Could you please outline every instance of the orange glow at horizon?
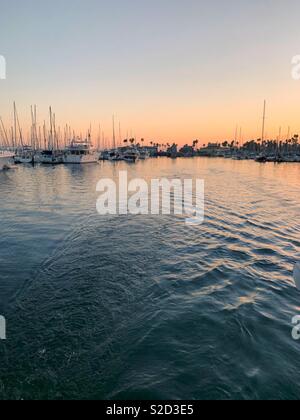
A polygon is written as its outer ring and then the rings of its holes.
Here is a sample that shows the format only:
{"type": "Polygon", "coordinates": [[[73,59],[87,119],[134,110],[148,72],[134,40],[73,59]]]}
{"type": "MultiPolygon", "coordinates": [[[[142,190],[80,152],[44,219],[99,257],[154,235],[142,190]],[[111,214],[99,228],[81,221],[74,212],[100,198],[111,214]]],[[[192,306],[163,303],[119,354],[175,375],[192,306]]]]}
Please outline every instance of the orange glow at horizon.
{"type": "MultiPolygon", "coordinates": [[[[237,140],[243,142],[250,140],[255,140],[261,137],[262,124],[263,96],[246,101],[235,102],[237,98],[233,98],[232,102],[224,99],[217,102],[214,97],[198,103],[176,102],[171,105],[163,101],[158,105],[149,102],[146,106],[139,108],[137,103],[132,105],[129,110],[125,107],[116,107],[119,112],[115,112],[115,125],[116,137],[119,141],[119,123],[121,127],[121,139],[135,137],[138,141],[143,137],[146,143],[154,142],[163,143],[191,144],[193,140],[199,139],[199,146],[212,142],[233,141],[237,129],[237,140]]],[[[96,100],[86,108],[74,101],[67,109],[63,102],[57,101],[52,108],[56,115],[56,126],[60,131],[62,138],[66,125],[77,134],[85,136],[91,124],[93,141],[97,142],[100,124],[100,138],[104,137],[108,143],[112,141],[112,114],[102,106],[100,107],[96,100]]],[[[300,83],[292,82],[294,86],[293,92],[276,92],[267,103],[266,128],[266,139],[277,139],[281,127],[282,140],[285,140],[289,131],[291,135],[300,133],[300,122],[297,109],[297,96],[300,91],[300,83]]],[[[18,113],[24,138],[30,137],[30,106],[17,104],[18,113]]],[[[48,106],[37,107],[38,126],[43,127],[44,121],[49,129],[49,115],[48,106]]],[[[13,125],[12,104],[8,104],[6,115],[2,112],[2,117],[8,132],[13,125]]],[[[112,104],[107,107],[113,109],[112,104]]]]}
{"type": "Polygon", "coordinates": [[[2,18],[0,27],[1,51],[7,62],[7,80],[0,80],[0,114],[8,131],[13,126],[12,103],[16,102],[24,137],[30,137],[30,105],[37,105],[38,126],[49,125],[49,105],[56,114],[56,126],[60,128],[62,135],[66,124],[79,135],[85,135],[92,123],[94,143],[97,138],[99,123],[107,141],[112,140],[112,115],[116,115],[116,135],[118,139],[120,120],[122,138],[131,137],[162,143],[190,144],[197,139],[200,145],[212,142],[233,141],[237,127],[237,137],[241,142],[261,138],[263,101],[267,100],[265,138],[277,139],[280,128],[283,140],[290,129],[291,135],[300,133],[300,119],[298,113],[300,82],[292,79],[292,58],[300,53],[298,16],[300,12],[300,2],[293,2],[287,7],[281,2],[239,2],[235,0],[218,3],[189,0],[189,4],[178,0],[139,2],[131,0],[116,0],[118,7],[107,2],[90,0],[85,2],[65,0],[66,7],[62,10],[60,3],[54,0],[50,2],[18,3],[17,9],[8,2],[2,5],[2,18]]]}

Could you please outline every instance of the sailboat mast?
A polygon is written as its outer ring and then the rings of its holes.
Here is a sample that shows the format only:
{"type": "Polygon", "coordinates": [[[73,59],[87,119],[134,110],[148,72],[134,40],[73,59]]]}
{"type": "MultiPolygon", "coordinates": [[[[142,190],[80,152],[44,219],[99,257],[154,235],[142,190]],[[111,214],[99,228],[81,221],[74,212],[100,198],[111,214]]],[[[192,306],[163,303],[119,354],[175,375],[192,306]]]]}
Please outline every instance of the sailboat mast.
{"type": "Polygon", "coordinates": [[[264,142],[265,138],[265,128],[266,112],[266,100],[264,101],[263,116],[262,131],[262,143],[264,142]]]}
{"type": "Polygon", "coordinates": [[[17,110],[16,111],[16,117],[17,123],[19,134],[20,146],[22,147],[24,146],[23,141],[23,137],[22,130],[20,124],[19,118],[17,110]]]}
{"type": "Polygon", "coordinates": [[[50,134],[49,145],[49,149],[53,151],[54,147],[53,142],[53,130],[52,113],[52,108],[50,107],[50,134]]]}
{"type": "Polygon", "coordinates": [[[23,139],[22,132],[19,119],[17,109],[15,101],[14,103],[14,126],[13,145],[16,147],[23,147],[23,139]]]}
{"type": "Polygon", "coordinates": [[[238,130],[238,126],[237,124],[235,130],[234,144],[235,146],[237,142],[238,130]]]}
{"type": "Polygon", "coordinates": [[[100,145],[101,141],[101,124],[99,124],[99,129],[98,133],[97,146],[98,151],[100,151],[101,147],[100,145]]]}
{"type": "Polygon", "coordinates": [[[8,135],[3,122],[2,117],[0,117],[0,121],[1,123],[2,129],[4,136],[7,148],[9,145],[9,140],[8,135]]]}
{"type": "Polygon", "coordinates": [[[35,143],[34,126],[34,119],[33,108],[31,105],[31,118],[32,122],[31,127],[31,145],[33,149],[34,151],[35,149],[35,143]]]}
{"type": "Polygon", "coordinates": [[[65,131],[64,147],[66,148],[67,147],[68,139],[68,133],[69,131],[68,124],[66,124],[65,131]]]}
{"type": "Polygon", "coordinates": [[[44,150],[46,150],[47,146],[46,131],[46,123],[44,120],[43,128],[44,144],[44,150]]]}
{"type": "Polygon", "coordinates": [[[38,136],[39,140],[38,142],[39,144],[38,148],[41,149],[42,141],[42,130],[40,125],[39,128],[39,134],[38,136]]]}
{"type": "Polygon", "coordinates": [[[115,127],[115,118],[113,114],[113,148],[116,149],[116,142],[115,127]]]}
{"type": "Polygon", "coordinates": [[[17,123],[16,108],[16,104],[14,101],[14,126],[13,143],[13,147],[17,147],[17,143],[16,145],[17,139],[17,123]]]}
{"type": "Polygon", "coordinates": [[[122,135],[121,126],[121,122],[119,122],[119,144],[122,145],[122,135]]]}
{"type": "Polygon", "coordinates": [[[34,126],[35,138],[35,142],[36,150],[39,149],[39,142],[37,126],[37,107],[35,104],[34,109],[34,126]]]}
{"type": "Polygon", "coordinates": [[[57,150],[59,149],[58,141],[58,138],[56,128],[56,116],[54,112],[52,119],[53,117],[53,123],[54,139],[54,148],[52,149],[57,150]]]}

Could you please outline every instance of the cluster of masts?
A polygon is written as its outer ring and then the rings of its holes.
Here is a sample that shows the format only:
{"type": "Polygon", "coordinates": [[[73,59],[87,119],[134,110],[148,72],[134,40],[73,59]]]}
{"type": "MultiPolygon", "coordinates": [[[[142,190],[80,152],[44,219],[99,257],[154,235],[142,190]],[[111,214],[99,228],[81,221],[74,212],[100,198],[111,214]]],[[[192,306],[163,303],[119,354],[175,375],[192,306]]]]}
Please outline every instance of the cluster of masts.
{"type": "Polygon", "coordinates": [[[11,128],[7,130],[1,117],[0,118],[0,151],[2,152],[1,161],[3,167],[4,156],[4,152],[7,152],[5,158],[13,157],[15,163],[25,163],[62,164],[93,163],[101,160],[110,160],[112,161],[123,160],[130,162],[135,162],[140,159],[147,159],[151,154],[144,148],[143,139],[141,139],[141,145],[133,138],[128,139],[121,141],[121,127],[119,124],[119,141],[117,142],[115,126],[115,117],[113,116],[112,142],[110,144],[105,138],[102,131],[102,145],[101,142],[101,127],[99,127],[99,134],[96,148],[92,143],[91,134],[92,130],[91,125],[85,137],[76,135],[75,131],[70,126],[66,125],[63,131],[56,125],[56,116],[51,107],[49,109],[49,122],[44,121],[43,126],[39,126],[37,120],[37,106],[31,106],[31,129],[25,141],[16,105],[14,102],[13,107],[13,123],[11,128]],[[8,156],[7,153],[13,153],[13,156],[8,156]]]}
{"type": "MultiPolygon", "coordinates": [[[[56,115],[51,106],[49,109],[49,118],[41,124],[38,123],[37,114],[37,105],[31,106],[30,112],[31,118],[31,125],[30,130],[25,135],[21,125],[16,103],[14,101],[13,108],[13,122],[8,129],[0,115],[0,149],[8,149],[15,150],[30,146],[34,151],[47,150],[61,150],[69,146],[74,140],[87,141],[91,142],[92,130],[91,124],[85,135],[78,133],[68,124],[62,127],[58,125],[56,121],[56,115]]],[[[129,137],[129,131],[127,134],[127,140],[122,140],[121,123],[120,123],[117,131],[116,126],[115,117],[113,115],[112,128],[112,134],[107,138],[99,123],[98,137],[94,136],[94,146],[98,151],[106,149],[115,149],[124,145],[136,143],[136,140],[132,134],[132,129],[129,137]]]]}
{"type": "MultiPolygon", "coordinates": [[[[7,129],[1,116],[0,117],[0,145],[2,148],[17,149],[30,146],[34,150],[58,150],[66,147],[73,140],[77,138],[76,133],[70,126],[66,125],[62,131],[61,127],[57,127],[56,120],[56,116],[51,107],[49,109],[49,121],[48,125],[45,120],[42,126],[37,124],[37,105],[31,106],[31,125],[30,132],[25,136],[21,125],[16,105],[14,102],[13,107],[13,125],[8,129],[7,129]]],[[[87,134],[87,139],[90,138],[90,130],[87,134]]],[[[78,138],[83,139],[82,134],[78,138]]]]}
{"type": "MultiPolygon", "coordinates": [[[[13,107],[13,122],[8,130],[6,127],[0,115],[0,150],[6,149],[15,151],[19,149],[26,149],[30,148],[34,151],[57,151],[66,149],[71,144],[75,141],[89,143],[91,148],[94,147],[98,152],[102,151],[115,150],[121,147],[129,146],[144,147],[144,139],[138,141],[131,135],[131,139],[127,132],[127,139],[122,141],[121,126],[119,122],[119,133],[117,134],[115,121],[115,117],[112,118],[112,135],[107,138],[99,125],[98,137],[93,142],[97,144],[92,145],[92,129],[91,124],[85,136],[77,133],[67,124],[62,128],[56,124],[56,115],[49,106],[49,120],[40,125],[37,119],[37,105],[31,106],[31,126],[30,130],[25,137],[21,125],[15,101],[13,107]]],[[[263,109],[261,138],[256,142],[262,147],[255,147],[258,149],[270,148],[270,141],[266,141],[266,101],[264,101],[263,109]]],[[[251,147],[254,148],[253,142],[243,142],[242,128],[236,127],[235,135],[233,145],[235,149],[242,149],[251,143],[251,147]]],[[[167,153],[174,150],[176,145],[171,146],[169,143],[165,145],[151,142],[150,145],[157,148],[160,153],[167,153]]],[[[280,127],[278,136],[276,140],[278,149],[282,148],[282,130],[280,127]]],[[[287,142],[294,142],[294,138],[290,140],[290,128],[288,128],[287,142]]],[[[187,144],[179,154],[186,155],[187,144]]],[[[197,140],[192,147],[194,154],[196,145],[200,142],[197,140]]],[[[192,153],[189,149],[188,154],[192,153]]],[[[203,145],[204,150],[206,145],[203,145]]],[[[229,145],[231,143],[225,142],[229,145]]]]}

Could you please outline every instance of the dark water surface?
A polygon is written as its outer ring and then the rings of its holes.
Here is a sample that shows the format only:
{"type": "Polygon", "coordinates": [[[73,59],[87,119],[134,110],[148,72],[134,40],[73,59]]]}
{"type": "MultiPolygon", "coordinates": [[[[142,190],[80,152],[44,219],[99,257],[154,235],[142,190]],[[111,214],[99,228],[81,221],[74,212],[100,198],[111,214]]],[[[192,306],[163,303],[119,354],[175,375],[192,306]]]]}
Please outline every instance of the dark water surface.
{"type": "Polygon", "coordinates": [[[211,159],[177,160],[157,159],[132,165],[103,163],[99,165],[82,167],[20,167],[16,170],[0,174],[0,314],[7,318],[7,341],[0,341],[0,398],[21,399],[62,399],[81,398],[104,399],[193,399],[300,398],[300,342],[291,340],[292,317],[300,313],[300,293],[295,289],[291,275],[294,263],[300,260],[300,165],[279,165],[211,159]],[[206,179],[206,218],[203,226],[187,226],[182,219],[174,216],[142,216],[100,217],[96,212],[96,184],[100,177],[116,177],[120,169],[128,169],[131,177],[196,177],[206,179]]]}

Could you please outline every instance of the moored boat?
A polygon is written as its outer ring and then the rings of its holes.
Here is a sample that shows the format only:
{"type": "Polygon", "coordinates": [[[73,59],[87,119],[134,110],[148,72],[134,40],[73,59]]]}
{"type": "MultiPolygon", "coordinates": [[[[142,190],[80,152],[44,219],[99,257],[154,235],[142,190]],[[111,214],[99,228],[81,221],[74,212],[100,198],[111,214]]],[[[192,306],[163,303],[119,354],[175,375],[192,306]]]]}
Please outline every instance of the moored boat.
{"type": "Polygon", "coordinates": [[[92,149],[92,145],[90,139],[90,135],[87,140],[83,141],[78,139],[71,142],[69,146],[65,150],[63,156],[63,164],[89,164],[98,162],[99,158],[99,154],[94,150],[92,149]]]}
{"type": "Polygon", "coordinates": [[[31,146],[25,146],[17,150],[14,159],[15,164],[30,164],[34,163],[34,156],[35,154],[31,146]]]}
{"type": "Polygon", "coordinates": [[[150,158],[150,153],[145,149],[139,149],[139,159],[142,160],[146,160],[150,158]]]}
{"type": "Polygon", "coordinates": [[[257,162],[261,163],[265,163],[267,162],[267,158],[265,154],[261,153],[263,154],[258,155],[255,160],[257,162]]]}
{"type": "Polygon", "coordinates": [[[62,152],[55,150],[44,150],[35,156],[35,160],[41,164],[52,165],[62,164],[63,162],[63,156],[62,152]]]}
{"type": "Polygon", "coordinates": [[[138,161],[139,157],[139,153],[134,149],[129,149],[125,151],[123,155],[123,160],[127,162],[128,163],[136,163],[138,161]]]}
{"type": "Polygon", "coordinates": [[[108,150],[104,150],[100,152],[99,156],[99,160],[105,161],[109,161],[110,159],[110,151],[108,150]]]}
{"type": "Polygon", "coordinates": [[[113,150],[109,151],[108,156],[108,160],[114,162],[122,161],[123,159],[122,155],[120,151],[116,149],[117,150],[113,150]]]}

